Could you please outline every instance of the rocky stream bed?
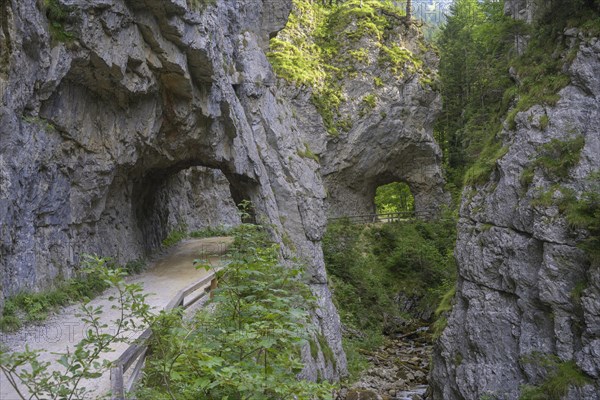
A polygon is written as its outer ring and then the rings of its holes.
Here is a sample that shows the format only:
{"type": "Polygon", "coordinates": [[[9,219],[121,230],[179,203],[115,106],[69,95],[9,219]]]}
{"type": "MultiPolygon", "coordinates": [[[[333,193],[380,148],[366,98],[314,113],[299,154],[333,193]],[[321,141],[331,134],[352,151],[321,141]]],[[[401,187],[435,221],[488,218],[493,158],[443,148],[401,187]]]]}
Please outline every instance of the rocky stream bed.
{"type": "Polygon", "coordinates": [[[424,329],[394,337],[388,337],[383,345],[375,351],[366,353],[370,366],[361,376],[359,380],[349,387],[341,390],[339,399],[348,400],[419,400],[423,399],[427,390],[427,378],[429,370],[432,347],[431,335],[424,329]]]}

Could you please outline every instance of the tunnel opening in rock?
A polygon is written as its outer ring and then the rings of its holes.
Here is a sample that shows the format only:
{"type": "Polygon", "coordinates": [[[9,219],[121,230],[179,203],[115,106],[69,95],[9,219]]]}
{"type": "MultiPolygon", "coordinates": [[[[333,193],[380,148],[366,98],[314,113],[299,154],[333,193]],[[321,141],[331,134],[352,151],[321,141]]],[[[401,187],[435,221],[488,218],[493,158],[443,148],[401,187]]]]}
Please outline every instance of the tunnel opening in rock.
{"type": "Polygon", "coordinates": [[[374,201],[376,213],[381,214],[405,212],[407,213],[415,211],[415,199],[410,188],[406,183],[398,181],[378,186],[375,191],[374,201]]]}
{"type": "Polygon", "coordinates": [[[248,186],[253,184],[249,180],[242,176],[233,176],[229,178],[230,182],[229,187],[232,199],[237,208],[238,214],[242,223],[250,223],[255,224],[257,223],[256,210],[249,195],[251,190],[248,186]],[[235,184],[230,183],[235,182],[235,184]]]}
{"type": "Polygon", "coordinates": [[[164,244],[165,239],[174,232],[179,232],[183,235],[208,228],[230,228],[241,224],[240,216],[233,193],[244,198],[249,197],[243,188],[235,182],[231,182],[221,170],[200,166],[194,166],[180,169],[151,170],[141,179],[134,184],[132,205],[143,245],[148,253],[164,244]]]}

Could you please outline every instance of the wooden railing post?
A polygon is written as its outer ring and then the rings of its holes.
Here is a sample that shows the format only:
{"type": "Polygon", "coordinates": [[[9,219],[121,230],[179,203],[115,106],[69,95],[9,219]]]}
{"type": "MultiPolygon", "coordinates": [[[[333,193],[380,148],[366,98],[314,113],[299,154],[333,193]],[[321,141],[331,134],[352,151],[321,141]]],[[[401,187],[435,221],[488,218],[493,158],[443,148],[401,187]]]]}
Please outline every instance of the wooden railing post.
{"type": "Polygon", "coordinates": [[[211,280],[210,287],[210,299],[213,299],[214,297],[214,293],[213,291],[217,288],[218,284],[218,280],[217,280],[216,276],[211,280]]]}
{"type": "MultiPolygon", "coordinates": [[[[111,387],[111,400],[125,400],[125,393],[129,393],[135,386],[141,376],[148,348],[147,344],[153,333],[151,328],[147,328],[120,356],[114,364],[110,371],[111,387]],[[126,386],[124,379],[124,372],[129,370],[137,359],[137,362],[126,386]]],[[[179,291],[173,299],[165,306],[164,310],[169,311],[181,306],[187,308],[194,304],[206,294],[207,289],[207,284],[210,278],[210,285],[211,297],[213,296],[212,291],[217,288],[217,279],[215,273],[212,273],[179,291]],[[184,304],[185,297],[200,289],[204,288],[203,293],[196,296],[186,304],[184,304]]]]}
{"type": "Polygon", "coordinates": [[[119,364],[112,368],[111,369],[110,375],[111,383],[111,400],[125,400],[124,386],[123,371],[123,365],[119,364]]]}

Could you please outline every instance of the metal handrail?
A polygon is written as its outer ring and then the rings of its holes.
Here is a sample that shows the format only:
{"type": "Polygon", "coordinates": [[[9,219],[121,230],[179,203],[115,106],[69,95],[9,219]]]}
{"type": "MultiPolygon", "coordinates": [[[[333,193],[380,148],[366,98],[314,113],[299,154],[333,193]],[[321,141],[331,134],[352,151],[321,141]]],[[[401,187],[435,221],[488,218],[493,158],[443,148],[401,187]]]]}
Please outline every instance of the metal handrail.
{"type": "MultiPolygon", "coordinates": [[[[131,391],[140,379],[142,370],[146,359],[148,346],[147,344],[153,334],[151,329],[147,328],[121,355],[114,363],[110,371],[111,387],[111,400],[125,400],[125,394],[131,391]],[[124,374],[135,362],[135,366],[133,372],[127,382],[124,381],[124,374]]],[[[188,308],[197,302],[217,287],[217,279],[215,271],[211,271],[208,275],[179,291],[169,303],[164,307],[165,311],[169,311],[179,307],[188,308]],[[204,288],[204,291],[187,302],[185,302],[185,297],[193,293],[206,284],[210,283],[210,285],[204,288]]]]}

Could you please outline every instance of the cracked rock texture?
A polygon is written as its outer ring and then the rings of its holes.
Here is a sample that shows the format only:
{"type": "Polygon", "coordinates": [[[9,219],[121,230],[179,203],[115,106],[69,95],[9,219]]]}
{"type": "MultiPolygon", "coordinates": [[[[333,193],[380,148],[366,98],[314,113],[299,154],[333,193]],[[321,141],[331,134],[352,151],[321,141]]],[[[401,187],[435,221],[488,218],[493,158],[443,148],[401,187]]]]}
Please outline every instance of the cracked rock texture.
{"type": "Polygon", "coordinates": [[[429,44],[425,43],[421,31],[414,24],[408,26],[393,21],[394,28],[384,44],[399,46],[424,65],[419,70],[408,63],[398,72],[381,65],[380,59],[382,50],[380,40],[366,35],[359,40],[343,43],[341,55],[359,51],[364,57],[358,60],[351,57],[337,66],[353,70],[340,80],[341,96],[345,101],[341,103],[339,113],[345,120],[348,130],[341,129],[338,135],[327,134],[322,120],[310,100],[310,92],[287,87],[287,96],[295,107],[300,123],[300,133],[309,149],[319,157],[324,184],[327,191],[328,216],[335,217],[375,213],[374,199],[377,187],[394,182],[406,182],[415,198],[415,211],[430,215],[436,214],[442,205],[448,203],[449,197],[444,191],[444,182],[441,166],[441,151],[433,136],[433,125],[441,109],[440,95],[435,86],[438,58],[429,44]],[[372,95],[373,103],[369,104],[364,99],[372,95]]]}
{"type": "Polygon", "coordinates": [[[282,252],[286,259],[298,254],[307,264],[311,286],[319,302],[313,318],[335,355],[336,362],[326,361],[321,354],[313,361],[308,349],[304,352],[308,365],[303,374],[309,378],[337,378],[346,371],[338,317],[327,285],[320,242],[325,226],[325,193],[316,162],[297,155],[303,147],[291,108],[283,101],[265,53],[269,38],[285,25],[292,0],[220,0],[196,3],[203,9],[191,10],[185,0],[58,0],[66,15],[58,17],[44,8],[42,0],[8,0],[0,3],[0,266],[0,299],[23,290],[43,289],[57,279],[72,276],[83,253],[97,253],[124,262],[148,255],[180,223],[192,228],[209,225],[238,223],[233,205],[244,199],[253,201],[257,219],[268,224],[276,241],[285,242],[282,252]]]}
{"type": "MultiPolygon", "coordinates": [[[[564,362],[573,361],[590,382],[582,387],[570,387],[565,399],[600,399],[600,270],[577,245],[587,235],[584,231],[571,229],[557,206],[544,206],[534,201],[542,193],[557,184],[570,189],[579,197],[586,191],[597,190],[598,178],[591,178],[600,167],[600,40],[580,37],[581,41],[570,41],[580,47],[577,56],[567,71],[572,83],[560,92],[560,99],[555,106],[536,106],[517,115],[515,130],[504,129],[501,135],[509,151],[498,162],[489,182],[481,187],[465,189],[461,206],[456,251],[459,277],[454,307],[448,319],[448,324],[435,348],[430,382],[434,399],[479,399],[485,397],[501,399],[518,399],[522,384],[539,385],[547,378],[537,359],[556,357],[564,362]],[[578,164],[572,168],[564,180],[550,175],[536,167],[532,183],[526,185],[521,178],[523,172],[539,154],[540,147],[553,139],[567,140],[582,135],[585,141],[578,164]],[[546,116],[550,122],[547,127],[539,121],[546,116]]],[[[565,32],[566,36],[578,34],[565,32]]]]}

